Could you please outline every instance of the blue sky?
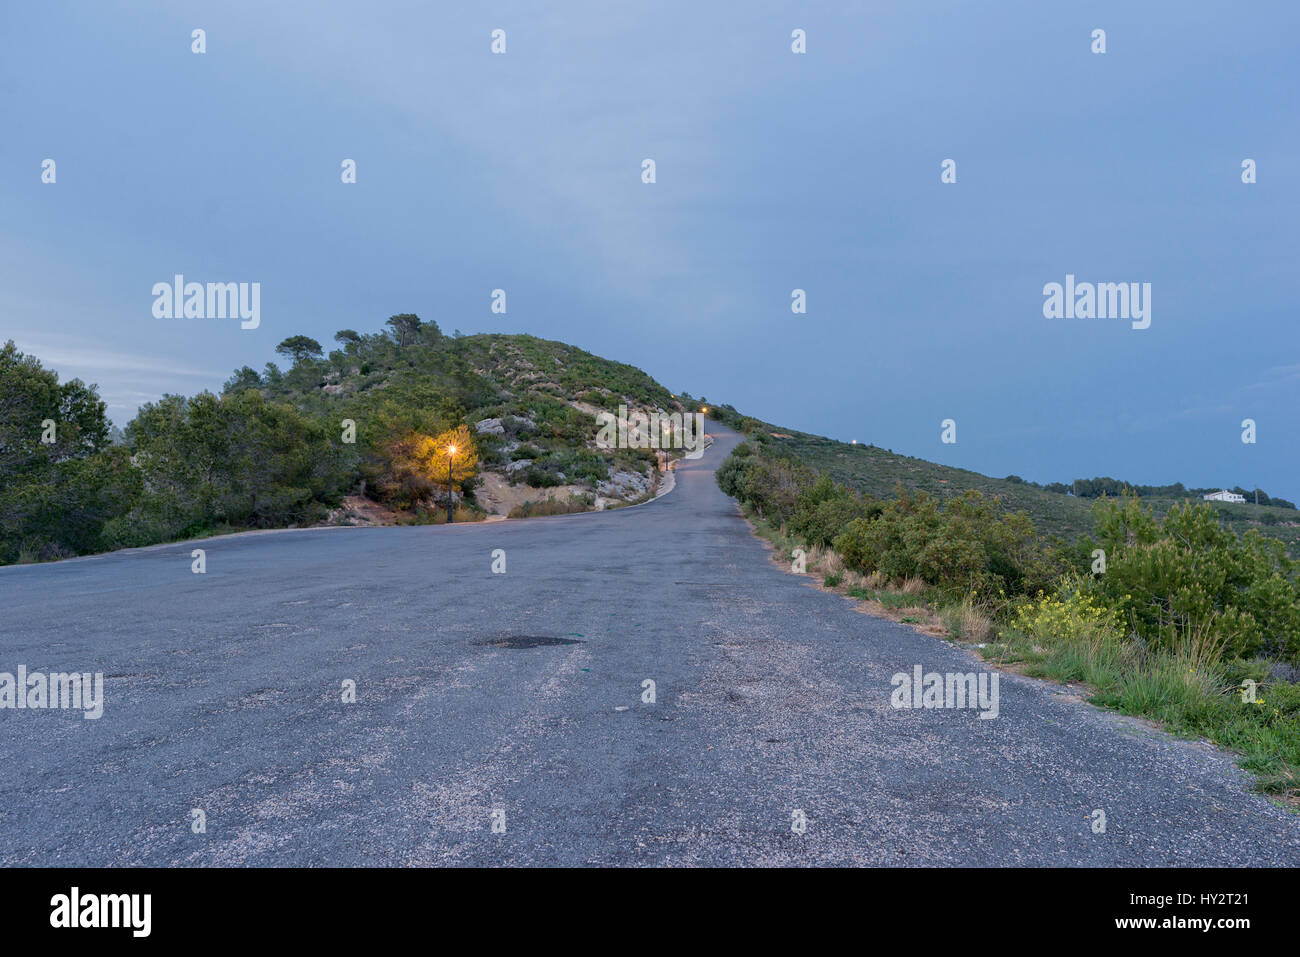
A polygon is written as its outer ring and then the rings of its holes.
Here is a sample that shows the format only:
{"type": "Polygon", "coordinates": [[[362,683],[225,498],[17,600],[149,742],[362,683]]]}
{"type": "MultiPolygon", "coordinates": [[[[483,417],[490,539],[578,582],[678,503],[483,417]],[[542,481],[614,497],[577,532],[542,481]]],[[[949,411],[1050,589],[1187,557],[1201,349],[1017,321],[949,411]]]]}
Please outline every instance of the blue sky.
{"type": "Polygon", "coordinates": [[[390,314],[413,311],[449,332],[527,332],[640,366],[666,384],[792,428],[869,443],[982,472],[1048,481],[1104,474],[1140,482],[1243,485],[1300,500],[1300,337],[1297,332],[1300,183],[1300,6],[1292,2],[956,2],[615,4],[608,3],[49,3],[0,6],[0,78],[5,104],[0,149],[0,333],[63,374],[97,382],[118,425],[161,393],[217,389],[235,367],[269,362],[280,339],[302,332],[328,344],[337,329],[377,330],[390,314]],[[237,322],[154,319],[151,287],[178,272],[195,281],[260,281],[262,326],[245,332],[237,322]],[[1070,273],[1082,280],[1152,283],[1152,324],[1044,318],[1042,286],[1070,273]],[[808,315],[790,313],[791,289],[807,290],[808,315]],[[492,289],[508,291],[508,314],[490,313],[492,289]],[[357,184],[340,183],[342,159],[357,160],[357,184]],[[944,418],[957,420],[957,444],[939,442],[944,418]],[[1092,29],[1106,29],[1107,53],[1090,53],[1092,29]],[[807,54],[790,52],[792,29],[807,31],[807,54]],[[1240,442],[1242,419],[1257,421],[1257,444],[1240,442]],[[1242,159],[1257,161],[1258,183],[1241,183],[1242,159]],[[943,159],[957,161],[957,183],[939,182],[943,159]],[[494,28],[506,30],[506,55],[489,52],[494,28]],[[43,159],[56,159],[57,183],[40,183],[43,159]],[[191,53],[192,29],[207,31],[207,53],[191,53]],[[641,183],[641,160],[656,160],[657,183],[641,183]]]}

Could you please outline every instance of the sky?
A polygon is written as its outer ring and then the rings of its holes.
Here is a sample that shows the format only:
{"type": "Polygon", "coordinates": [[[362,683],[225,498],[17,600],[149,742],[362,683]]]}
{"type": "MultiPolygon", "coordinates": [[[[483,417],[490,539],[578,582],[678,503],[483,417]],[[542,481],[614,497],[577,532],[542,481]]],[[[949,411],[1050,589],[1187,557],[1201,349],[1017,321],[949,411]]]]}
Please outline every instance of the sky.
{"type": "Polygon", "coordinates": [[[1285,2],[1045,2],[1041,0],[816,2],[280,3],[220,2],[0,4],[0,334],[62,375],[97,383],[118,426],[163,394],[218,390],[237,366],[263,367],[282,338],[303,333],[330,347],[336,330],[379,331],[388,315],[412,311],[450,333],[530,333],[641,367],[665,385],[789,428],[877,445],[946,464],[1043,482],[1107,475],[1143,484],[1240,485],[1300,501],[1300,271],[1300,68],[1300,4],[1285,2]],[[189,281],[261,283],[261,322],[155,318],[152,287],[180,273],[189,281]],[[1151,322],[1044,317],[1044,285],[1076,281],[1151,283],[1151,322]],[[491,312],[492,290],[506,290],[506,314],[491,312]],[[1255,160],[1257,182],[1242,183],[1242,160],[1255,160]],[[805,290],[807,313],[792,312],[792,290],[805,290]],[[356,161],[356,183],[341,182],[343,160],[356,161]],[[506,53],[492,53],[492,31],[505,30],[506,53]],[[656,182],[642,182],[642,160],[654,159],[656,182]],[[1242,442],[1243,419],[1255,420],[1256,442],[1242,442]],[[956,422],[956,443],[942,442],[943,420],[956,422]],[[193,53],[193,30],[205,30],[206,53],[193,53]],[[806,53],[792,52],[793,30],[805,31],[806,53]],[[41,182],[44,160],[55,160],[55,183],[41,182]],[[1093,53],[1095,29],[1105,30],[1106,52],[1093,53]],[[957,181],[940,181],[949,158],[957,181]]]}

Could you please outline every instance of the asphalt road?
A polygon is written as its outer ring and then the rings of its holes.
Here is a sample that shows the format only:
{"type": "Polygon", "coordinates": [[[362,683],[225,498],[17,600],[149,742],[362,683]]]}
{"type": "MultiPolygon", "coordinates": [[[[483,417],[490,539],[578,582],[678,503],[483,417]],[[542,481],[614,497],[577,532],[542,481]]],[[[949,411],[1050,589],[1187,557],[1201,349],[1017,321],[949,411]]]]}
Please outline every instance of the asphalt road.
{"type": "Polygon", "coordinates": [[[1088,707],[1049,684],[1003,675],[998,718],[982,721],[973,710],[892,709],[894,673],[984,671],[965,651],[901,625],[872,618],[775,566],[712,477],[737,437],[712,428],[719,441],[700,461],[684,464],[671,494],[635,509],[474,526],[303,530],[239,535],[45,565],[0,569],[0,671],[103,671],[105,702],[100,720],[63,710],[0,710],[0,863],[8,865],[693,865],[1300,865],[1300,819],[1249,791],[1249,779],[1226,755],[1088,707]],[[191,573],[191,548],[206,549],[206,574],[191,573]],[[493,549],[505,550],[506,574],[493,574],[493,549]],[[342,682],[356,681],[356,703],[342,702],[342,682]],[[655,681],[656,702],[642,702],[644,680],[655,681]],[[194,808],[204,811],[206,832],[192,830],[194,808]],[[1105,812],[1105,832],[1094,832],[1095,810],[1105,812]],[[540,645],[510,636],[575,642],[540,645]]]}

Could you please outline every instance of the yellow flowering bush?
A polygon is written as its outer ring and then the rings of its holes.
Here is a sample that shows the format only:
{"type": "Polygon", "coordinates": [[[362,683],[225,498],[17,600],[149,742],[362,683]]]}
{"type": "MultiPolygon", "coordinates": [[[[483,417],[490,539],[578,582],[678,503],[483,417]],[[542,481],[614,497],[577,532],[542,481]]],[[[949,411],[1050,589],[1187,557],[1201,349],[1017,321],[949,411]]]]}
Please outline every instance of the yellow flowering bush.
{"type": "Polygon", "coordinates": [[[1058,593],[1049,595],[1040,592],[1033,598],[1020,603],[1015,610],[1012,623],[1017,630],[1047,640],[1066,640],[1084,635],[1093,635],[1118,632],[1122,624],[1120,614],[1092,595],[1064,586],[1058,593]]]}

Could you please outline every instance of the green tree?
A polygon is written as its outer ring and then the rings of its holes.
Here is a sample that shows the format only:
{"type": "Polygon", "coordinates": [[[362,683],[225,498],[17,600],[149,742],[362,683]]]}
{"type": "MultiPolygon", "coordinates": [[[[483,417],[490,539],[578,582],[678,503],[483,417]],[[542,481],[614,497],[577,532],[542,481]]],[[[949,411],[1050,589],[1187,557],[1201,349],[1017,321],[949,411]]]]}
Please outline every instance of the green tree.
{"type": "Polygon", "coordinates": [[[399,347],[406,347],[418,341],[422,322],[416,314],[399,314],[390,317],[385,324],[392,328],[394,340],[399,347]]]}
{"type": "Polygon", "coordinates": [[[356,477],[355,454],[334,442],[332,429],[309,418],[292,406],[266,400],[257,389],[218,397],[206,392],[189,399],[172,395],[145,406],[127,428],[127,437],[148,485],[141,517],[167,538],[221,525],[261,527],[308,519],[321,510],[322,504],[334,501],[356,477]]]}
{"type": "Polygon", "coordinates": [[[259,389],[263,384],[260,373],[246,365],[236,371],[223,385],[223,393],[234,393],[241,392],[247,389],[259,389]]]}
{"type": "MultiPolygon", "coordinates": [[[[16,561],[21,557],[57,557],[95,548],[105,517],[104,509],[115,501],[113,491],[100,502],[77,493],[92,487],[88,477],[122,467],[122,459],[112,457],[109,422],[96,389],[76,379],[60,384],[56,373],[43,367],[35,357],[22,354],[11,340],[0,349],[0,563],[16,561]]],[[[119,489],[128,498],[131,490],[129,481],[119,489]]]]}
{"type": "Polygon", "coordinates": [[[310,359],[320,358],[322,354],[322,347],[319,342],[312,338],[302,335],[297,335],[284,339],[275,349],[276,353],[292,361],[295,368],[310,359]]]}

